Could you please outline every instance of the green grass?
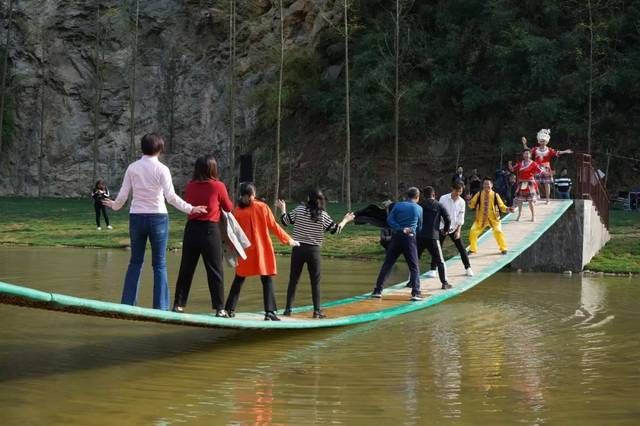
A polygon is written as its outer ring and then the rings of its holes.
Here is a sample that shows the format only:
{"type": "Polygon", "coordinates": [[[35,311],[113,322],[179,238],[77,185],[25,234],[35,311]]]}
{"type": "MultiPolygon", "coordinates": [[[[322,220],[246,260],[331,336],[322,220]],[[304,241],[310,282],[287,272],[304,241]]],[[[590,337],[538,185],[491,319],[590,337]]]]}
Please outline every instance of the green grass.
{"type": "MultiPolygon", "coordinates": [[[[107,231],[103,225],[103,231],[95,231],[93,206],[91,199],[64,199],[0,198],[0,244],[13,245],[92,247],[123,248],[129,246],[128,227],[128,214],[126,208],[118,212],[108,211],[115,230],[107,231]]],[[[586,268],[593,271],[621,273],[640,273],[640,214],[633,212],[611,211],[611,228],[612,240],[592,261],[586,268]]],[[[367,225],[359,225],[349,224],[340,235],[327,235],[322,251],[325,256],[358,258],[380,260],[384,253],[378,242],[380,229],[367,225]]],[[[169,249],[181,248],[182,235],[186,216],[170,207],[170,230],[169,249]]],[[[336,221],[340,220],[346,211],[345,204],[333,204],[328,205],[328,212],[336,221]]],[[[473,216],[472,212],[467,212],[467,221],[463,236],[466,241],[473,216]]],[[[276,251],[280,254],[289,254],[290,248],[275,242],[276,251]]],[[[453,246],[450,242],[445,245],[444,251],[446,258],[456,253],[453,246]]],[[[359,209],[364,205],[354,205],[354,209],[359,209]]],[[[289,203],[291,209],[296,203],[289,203]]]]}
{"type": "Polygon", "coordinates": [[[612,273],[640,273],[640,213],[615,210],[610,211],[610,226],[611,240],[601,251],[585,268],[592,271],[612,273]]]}

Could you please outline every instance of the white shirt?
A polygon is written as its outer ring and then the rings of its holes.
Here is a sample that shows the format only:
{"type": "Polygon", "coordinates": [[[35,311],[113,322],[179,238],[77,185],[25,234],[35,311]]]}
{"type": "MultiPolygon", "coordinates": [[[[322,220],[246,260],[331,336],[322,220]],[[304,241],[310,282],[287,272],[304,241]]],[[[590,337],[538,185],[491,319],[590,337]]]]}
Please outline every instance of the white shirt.
{"type": "Polygon", "coordinates": [[[167,166],[161,163],[157,156],[145,156],[129,165],[125,173],[122,186],[113,205],[113,210],[119,210],[125,203],[132,191],[132,199],[130,209],[130,214],[145,214],[168,213],[164,199],[179,210],[187,214],[191,212],[193,206],[186,202],[175,193],[170,172],[167,166]]]}
{"type": "MultiPolygon", "coordinates": [[[[439,200],[440,204],[445,208],[449,215],[451,220],[450,230],[448,230],[448,233],[454,232],[457,228],[462,226],[464,224],[466,204],[464,200],[459,196],[457,200],[454,201],[451,197],[451,194],[446,194],[441,196],[439,200]]],[[[443,223],[441,220],[440,229],[445,228],[443,223]]]]}

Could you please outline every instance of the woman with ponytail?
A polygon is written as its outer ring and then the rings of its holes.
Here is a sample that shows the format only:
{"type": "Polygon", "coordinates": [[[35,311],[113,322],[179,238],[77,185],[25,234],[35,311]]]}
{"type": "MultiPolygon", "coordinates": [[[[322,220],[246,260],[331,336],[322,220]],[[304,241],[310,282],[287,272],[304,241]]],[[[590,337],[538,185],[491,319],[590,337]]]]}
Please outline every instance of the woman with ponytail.
{"type": "Polygon", "coordinates": [[[246,249],[247,259],[238,259],[235,276],[226,303],[226,312],[229,317],[234,317],[241,289],[246,278],[252,276],[260,276],[263,288],[265,320],[278,321],[274,289],[273,276],[277,275],[277,269],[275,255],[270,233],[274,234],[282,244],[288,244],[292,246],[298,246],[297,242],[288,235],[277,223],[269,207],[263,202],[256,199],[256,187],[251,183],[244,182],[240,184],[238,202],[233,214],[252,245],[246,249]]]}

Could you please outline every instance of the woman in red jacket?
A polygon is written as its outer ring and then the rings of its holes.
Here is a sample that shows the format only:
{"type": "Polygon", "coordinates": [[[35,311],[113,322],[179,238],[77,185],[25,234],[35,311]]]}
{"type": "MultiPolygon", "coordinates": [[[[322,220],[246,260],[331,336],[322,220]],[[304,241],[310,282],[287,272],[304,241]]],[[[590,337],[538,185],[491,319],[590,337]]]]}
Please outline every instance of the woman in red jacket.
{"type": "Polygon", "coordinates": [[[207,206],[207,214],[189,214],[184,233],[181,263],[176,285],[173,311],[184,312],[194,273],[200,256],[202,256],[207,276],[212,305],[217,317],[226,317],[227,315],[223,308],[224,292],[222,242],[219,224],[222,210],[230,212],[233,207],[225,185],[218,178],[217,162],[212,155],[197,157],[193,178],[188,184],[185,191],[185,200],[194,205],[200,205],[207,206]]]}
{"type": "Polygon", "coordinates": [[[294,247],[298,245],[276,222],[273,214],[266,204],[256,199],[256,190],[254,185],[250,183],[242,183],[239,188],[240,198],[233,214],[252,245],[246,249],[247,259],[238,259],[238,264],[236,268],[236,274],[225,307],[229,316],[233,318],[241,289],[246,277],[255,276],[260,276],[262,281],[265,316],[264,320],[279,321],[275,313],[277,310],[272,277],[277,274],[276,260],[272,242],[269,233],[273,233],[282,244],[288,244],[294,247]]]}

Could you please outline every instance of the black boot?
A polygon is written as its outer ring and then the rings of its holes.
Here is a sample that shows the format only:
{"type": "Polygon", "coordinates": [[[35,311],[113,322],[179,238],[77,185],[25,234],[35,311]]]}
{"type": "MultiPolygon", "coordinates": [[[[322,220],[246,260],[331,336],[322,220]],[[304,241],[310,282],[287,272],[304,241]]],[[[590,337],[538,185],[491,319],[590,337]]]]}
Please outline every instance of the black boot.
{"type": "Polygon", "coordinates": [[[322,310],[315,310],[313,313],[313,318],[316,319],[322,319],[326,318],[326,316],[322,310]]]}
{"type": "Polygon", "coordinates": [[[264,320],[267,321],[281,321],[273,311],[267,311],[265,314],[264,320]]]}

